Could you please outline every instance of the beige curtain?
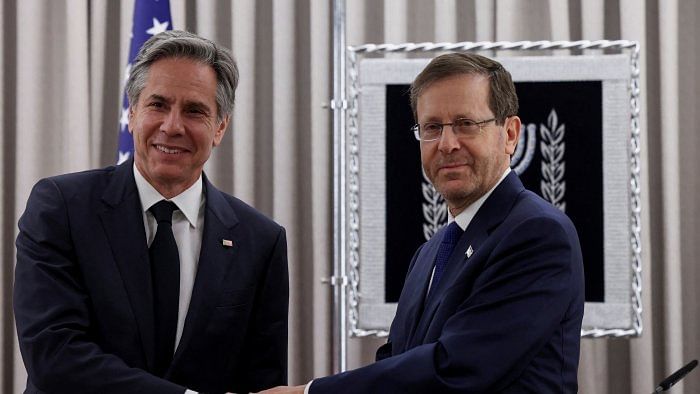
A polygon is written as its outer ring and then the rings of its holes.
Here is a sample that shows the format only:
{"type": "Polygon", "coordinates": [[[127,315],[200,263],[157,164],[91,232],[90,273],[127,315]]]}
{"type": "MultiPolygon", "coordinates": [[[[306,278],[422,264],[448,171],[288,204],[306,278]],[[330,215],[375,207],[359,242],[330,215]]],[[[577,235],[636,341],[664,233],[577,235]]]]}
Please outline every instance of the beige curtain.
{"type": "MultiPolygon", "coordinates": [[[[642,44],[643,172],[644,334],[634,339],[583,339],[579,389],[585,393],[651,392],[656,383],[689,360],[700,356],[698,284],[700,273],[696,259],[700,254],[700,181],[697,175],[700,161],[694,153],[700,149],[700,101],[700,43],[697,39],[700,5],[693,0],[347,0],[347,44],[436,41],[624,39],[637,40],[642,44]]],[[[288,232],[291,288],[290,339],[290,382],[302,383],[331,371],[331,289],[320,281],[330,275],[332,251],[332,114],[327,106],[332,94],[332,0],[171,0],[174,28],[191,30],[232,48],[240,66],[241,80],[232,127],[206,167],[215,184],[259,208],[285,226],[288,232]]],[[[0,250],[3,266],[1,279],[2,393],[21,392],[26,376],[17,348],[11,309],[15,227],[32,185],[41,177],[115,163],[121,89],[133,8],[133,0],[2,0],[0,16],[3,34],[0,43],[0,87],[0,166],[3,191],[0,196],[0,250]]],[[[349,367],[356,367],[370,362],[379,339],[350,339],[349,367]]],[[[694,370],[674,392],[700,393],[700,372],[694,370]]]]}

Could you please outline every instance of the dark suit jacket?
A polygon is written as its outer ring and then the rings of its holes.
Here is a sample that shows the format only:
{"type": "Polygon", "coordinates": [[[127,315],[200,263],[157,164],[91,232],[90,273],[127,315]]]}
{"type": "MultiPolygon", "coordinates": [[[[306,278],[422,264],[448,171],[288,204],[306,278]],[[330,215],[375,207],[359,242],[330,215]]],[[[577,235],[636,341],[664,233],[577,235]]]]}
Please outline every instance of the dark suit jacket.
{"type": "Polygon", "coordinates": [[[515,173],[510,173],[485,201],[460,239],[440,282],[426,301],[425,297],[435,258],[444,230],[439,232],[419,249],[411,262],[387,343],[379,349],[376,363],[353,371],[314,380],[310,393],[524,393],[568,393],[577,391],[577,370],[579,355],[580,332],[584,303],[583,267],[579,242],[574,226],[566,216],[530,191],[525,190],[515,173]],[[469,258],[465,254],[470,244],[474,252],[469,258]]]}
{"type": "Polygon", "coordinates": [[[283,228],[239,200],[218,190],[204,177],[206,204],[201,251],[191,300],[182,335],[171,366],[164,379],[151,375],[154,359],[153,295],[147,245],[141,207],[132,169],[133,161],[120,166],[59,176],[41,180],[34,186],[19,224],[14,299],[14,307],[20,348],[28,374],[27,392],[132,393],[183,393],[186,388],[206,392],[249,392],[286,383],[287,361],[288,279],[285,234],[283,228]],[[223,246],[223,239],[234,241],[232,247],[223,246]]]}

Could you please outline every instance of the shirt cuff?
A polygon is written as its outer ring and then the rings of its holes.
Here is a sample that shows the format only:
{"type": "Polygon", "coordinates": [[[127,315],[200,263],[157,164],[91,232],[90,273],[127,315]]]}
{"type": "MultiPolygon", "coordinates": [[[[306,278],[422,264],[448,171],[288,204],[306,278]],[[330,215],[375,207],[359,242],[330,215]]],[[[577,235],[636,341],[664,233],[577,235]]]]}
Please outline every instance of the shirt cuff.
{"type": "Polygon", "coordinates": [[[185,392],[185,394],[198,394],[197,392],[187,389],[185,392]]]}
{"type": "Polygon", "coordinates": [[[304,389],[304,394],[309,394],[310,387],[313,382],[313,380],[308,383],[307,384],[304,389]]]}

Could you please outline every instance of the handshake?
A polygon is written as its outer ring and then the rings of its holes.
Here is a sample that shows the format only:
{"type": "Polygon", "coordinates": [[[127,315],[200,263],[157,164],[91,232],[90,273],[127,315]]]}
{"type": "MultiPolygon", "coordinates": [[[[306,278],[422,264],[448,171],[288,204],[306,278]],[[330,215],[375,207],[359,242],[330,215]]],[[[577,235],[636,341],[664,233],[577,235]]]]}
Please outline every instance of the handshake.
{"type": "Polygon", "coordinates": [[[265,390],[258,393],[260,394],[304,394],[305,385],[300,385],[298,386],[280,386],[265,390]]]}

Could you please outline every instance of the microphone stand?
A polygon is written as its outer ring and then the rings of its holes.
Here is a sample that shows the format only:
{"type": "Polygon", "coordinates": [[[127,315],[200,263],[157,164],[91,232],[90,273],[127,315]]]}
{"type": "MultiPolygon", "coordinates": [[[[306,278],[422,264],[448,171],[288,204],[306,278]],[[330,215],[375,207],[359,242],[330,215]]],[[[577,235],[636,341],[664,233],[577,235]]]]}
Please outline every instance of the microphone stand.
{"type": "Polygon", "coordinates": [[[687,364],[659,383],[655,390],[653,394],[658,393],[669,390],[673,386],[698,365],[698,360],[693,360],[687,364]]]}

